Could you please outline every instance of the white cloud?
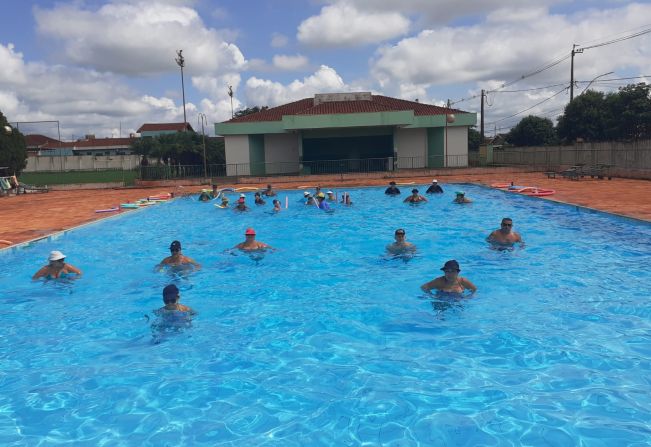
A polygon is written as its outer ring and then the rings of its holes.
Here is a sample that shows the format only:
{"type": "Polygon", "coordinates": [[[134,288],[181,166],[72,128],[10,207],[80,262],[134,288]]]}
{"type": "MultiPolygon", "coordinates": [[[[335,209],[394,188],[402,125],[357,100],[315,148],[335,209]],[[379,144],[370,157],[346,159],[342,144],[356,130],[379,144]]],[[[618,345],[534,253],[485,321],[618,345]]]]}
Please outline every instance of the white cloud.
{"type": "Polygon", "coordinates": [[[249,78],[246,82],[245,89],[246,103],[250,106],[267,106],[272,107],[304,98],[312,96],[316,93],[335,92],[349,91],[349,88],[335,70],[327,66],[323,65],[312,75],[305,78],[301,81],[295,80],[286,85],[274,81],[261,79],[254,77],[249,78]]]}
{"type": "Polygon", "coordinates": [[[9,44],[6,46],[0,45],[0,82],[11,82],[17,84],[21,84],[25,82],[23,55],[22,53],[15,53],[13,44],[9,44]]]}
{"type": "Polygon", "coordinates": [[[273,58],[273,66],[281,70],[293,71],[303,69],[308,66],[308,60],[305,56],[299,55],[292,56],[288,55],[274,55],[273,58]]]}
{"type": "Polygon", "coordinates": [[[299,25],[297,37],[301,43],[314,47],[348,47],[366,45],[380,42],[406,34],[409,29],[410,21],[400,13],[395,11],[383,12],[368,12],[360,11],[354,6],[345,2],[341,2],[333,5],[323,7],[319,15],[308,18],[299,25]]]}
{"type": "Polygon", "coordinates": [[[175,51],[180,48],[184,50],[187,71],[191,74],[217,71],[233,71],[241,69],[245,62],[244,57],[237,46],[223,40],[217,30],[206,27],[195,10],[185,6],[172,5],[158,1],[150,2],[141,1],[125,3],[121,2],[107,3],[95,11],[83,9],[76,4],[57,6],[50,10],[35,8],[34,13],[39,33],[63,44],[65,57],[75,64],[101,71],[134,75],[159,74],[177,69],[174,59],[175,51]]]}
{"type": "Polygon", "coordinates": [[[271,42],[271,46],[274,48],[279,48],[283,47],[287,45],[289,40],[288,37],[283,34],[277,33],[273,33],[272,36],[271,42]]]}

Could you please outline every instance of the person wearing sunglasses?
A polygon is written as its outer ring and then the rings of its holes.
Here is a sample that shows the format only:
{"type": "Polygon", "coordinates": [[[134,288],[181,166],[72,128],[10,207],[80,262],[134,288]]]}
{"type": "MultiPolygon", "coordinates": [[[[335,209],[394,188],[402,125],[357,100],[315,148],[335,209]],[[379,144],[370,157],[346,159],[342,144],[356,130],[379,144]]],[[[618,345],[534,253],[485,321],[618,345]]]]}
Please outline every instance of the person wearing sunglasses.
{"type": "Polygon", "coordinates": [[[412,253],[416,251],[416,246],[412,243],[406,241],[406,233],[404,229],[397,229],[394,234],[395,242],[391,244],[387,245],[386,249],[390,254],[395,255],[399,255],[407,253],[412,253]]]}
{"type": "Polygon", "coordinates": [[[74,275],[77,277],[81,276],[82,272],[74,266],[65,262],[65,255],[59,251],[56,250],[51,252],[48,258],[48,264],[46,265],[36,272],[32,278],[34,280],[43,277],[47,279],[53,279],[66,278],[74,275]]]}
{"type": "Polygon", "coordinates": [[[448,260],[441,269],[445,274],[422,285],[421,289],[426,292],[430,293],[433,289],[442,292],[461,294],[466,290],[470,290],[472,294],[476,292],[477,288],[472,282],[465,278],[459,276],[460,271],[459,263],[455,260],[448,260]]]}
{"type": "Polygon", "coordinates": [[[495,230],[488,236],[487,241],[493,245],[504,246],[513,246],[516,242],[523,245],[524,243],[520,235],[516,232],[512,230],[513,226],[513,221],[510,217],[506,217],[502,219],[500,228],[495,230]]]}
{"type": "Polygon", "coordinates": [[[191,266],[197,269],[201,269],[201,265],[192,259],[182,254],[180,241],[176,240],[171,243],[170,248],[171,255],[165,258],[158,264],[157,268],[160,269],[164,266],[191,266]]]}

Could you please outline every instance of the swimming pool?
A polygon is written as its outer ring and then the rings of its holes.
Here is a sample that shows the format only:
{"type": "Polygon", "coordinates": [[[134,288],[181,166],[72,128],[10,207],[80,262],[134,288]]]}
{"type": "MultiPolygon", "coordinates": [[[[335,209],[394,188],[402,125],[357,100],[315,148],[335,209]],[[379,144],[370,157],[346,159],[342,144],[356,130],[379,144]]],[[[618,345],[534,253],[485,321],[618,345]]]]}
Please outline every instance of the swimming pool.
{"type": "Polygon", "coordinates": [[[651,441],[651,327],[650,280],[651,226],[631,220],[463,184],[472,205],[452,205],[454,185],[443,185],[446,193],[419,207],[401,203],[406,191],[398,198],[384,197],[383,188],[350,189],[354,205],[328,214],[298,204],[301,191],[281,192],[281,202],[288,195],[290,208],[273,216],[270,205],[241,214],[184,198],[85,227],[0,254],[0,326],[0,445],[281,445],[554,445],[645,445],[651,441]],[[150,328],[152,310],[162,306],[161,289],[172,281],[180,287],[182,302],[199,312],[191,328],[154,345],[150,328]],[[474,299],[442,303],[425,297],[418,286],[440,274],[439,269],[448,258],[460,261],[462,273],[480,288],[474,299]],[[85,271],[83,279],[71,282],[30,282],[30,278],[54,248],[65,252],[68,261],[85,271]],[[175,238],[182,242],[184,253],[204,265],[201,270],[183,277],[152,271],[175,238]],[[508,215],[527,243],[526,249],[507,252],[490,250],[483,239],[508,215]],[[260,259],[223,252],[242,240],[246,227],[255,227],[258,239],[279,249],[260,259]],[[384,250],[398,227],[406,228],[407,240],[417,244],[419,254],[409,261],[385,258],[384,250]]]}

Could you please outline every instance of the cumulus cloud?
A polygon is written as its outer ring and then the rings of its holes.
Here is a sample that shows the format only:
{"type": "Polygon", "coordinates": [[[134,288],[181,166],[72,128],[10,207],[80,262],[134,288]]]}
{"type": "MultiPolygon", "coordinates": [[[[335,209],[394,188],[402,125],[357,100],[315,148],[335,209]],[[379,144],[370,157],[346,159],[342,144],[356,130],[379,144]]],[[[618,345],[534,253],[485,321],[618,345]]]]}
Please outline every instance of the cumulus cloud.
{"type": "MultiPolygon", "coordinates": [[[[594,41],[596,36],[611,36],[614,22],[620,29],[631,29],[642,26],[651,13],[651,5],[632,4],[623,8],[606,11],[588,11],[576,16],[549,15],[544,8],[531,8],[527,10],[501,10],[490,14],[485,22],[470,26],[452,28],[448,27],[424,30],[417,35],[402,40],[395,45],[379,48],[370,70],[380,84],[386,87],[398,83],[426,86],[480,81],[489,79],[510,80],[565,54],[558,52],[566,47],[568,55],[571,48],[568,43],[594,41]],[[522,26],[522,17],[527,17],[527,27],[522,26]]],[[[613,67],[636,65],[641,68],[651,56],[651,46],[639,44],[650,39],[647,35],[634,43],[611,45],[588,51],[577,57],[575,74],[589,79],[600,73],[612,71],[613,67]]],[[[569,61],[558,65],[563,71],[551,70],[536,77],[536,82],[566,79],[569,61]]]]}
{"type": "Polygon", "coordinates": [[[35,8],[34,12],[38,33],[62,43],[64,54],[67,60],[78,65],[106,72],[134,75],[148,75],[169,72],[177,68],[174,62],[175,51],[180,48],[184,50],[187,72],[192,73],[206,73],[218,70],[239,71],[246,61],[237,46],[223,40],[217,30],[206,27],[196,11],[188,7],[168,2],[148,1],[107,3],[95,11],[81,8],[78,3],[57,6],[52,9],[35,8]]]}
{"type": "Polygon", "coordinates": [[[312,96],[316,93],[338,92],[349,91],[351,90],[333,68],[323,65],[312,75],[301,80],[294,80],[286,86],[278,82],[252,77],[247,80],[245,86],[245,91],[246,103],[251,106],[267,106],[272,107],[304,98],[312,96]]]}
{"type": "Polygon", "coordinates": [[[308,60],[305,56],[299,55],[292,56],[288,55],[274,55],[273,58],[273,66],[281,70],[291,71],[296,70],[305,69],[308,65],[308,60]]]}
{"type": "Polygon", "coordinates": [[[349,47],[377,43],[406,34],[409,29],[410,21],[400,13],[395,11],[379,12],[372,12],[360,11],[355,6],[344,2],[323,7],[319,15],[308,18],[299,25],[297,37],[301,43],[314,47],[349,47]]]}

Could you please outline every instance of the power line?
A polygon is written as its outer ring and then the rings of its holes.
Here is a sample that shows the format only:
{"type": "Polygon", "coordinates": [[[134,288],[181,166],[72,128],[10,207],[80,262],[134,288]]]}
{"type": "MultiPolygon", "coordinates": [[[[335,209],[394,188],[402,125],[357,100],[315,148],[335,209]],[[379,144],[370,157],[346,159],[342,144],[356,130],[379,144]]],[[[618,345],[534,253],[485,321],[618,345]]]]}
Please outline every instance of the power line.
{"type": "MultiPolygon", "coordinates": [[[[490,93],[512,93],[523,92],[539,90],[566,85],[567,85],[566,81],[565,83],[559,83],[541,87],[537,87],[533,88],[516,90],[505,90],[493,91],[490,93]]],[[[579,81],[582,82],[584,81],[579,81]]]]}
{"type": "Polygon", "coordinates": [[[550,100],[568,89],[568,87],[565,87],[557,92],[551,96],[541,101],[526,109],[520,111],[514,114],[500,119],[489,123],[487,124],[495,124],[518,115],[534,108],[539,105],[544,103],[550,100]]]}
{"type": "Polygon", "coordinates": [[[626,36],[625,36],[597,44],[580,48],[581,50],[585,50],[595,48],[612,44],[616,43],[637,37],[646,34],[651,33],[651,28],[649,28],[626,36]]]}

